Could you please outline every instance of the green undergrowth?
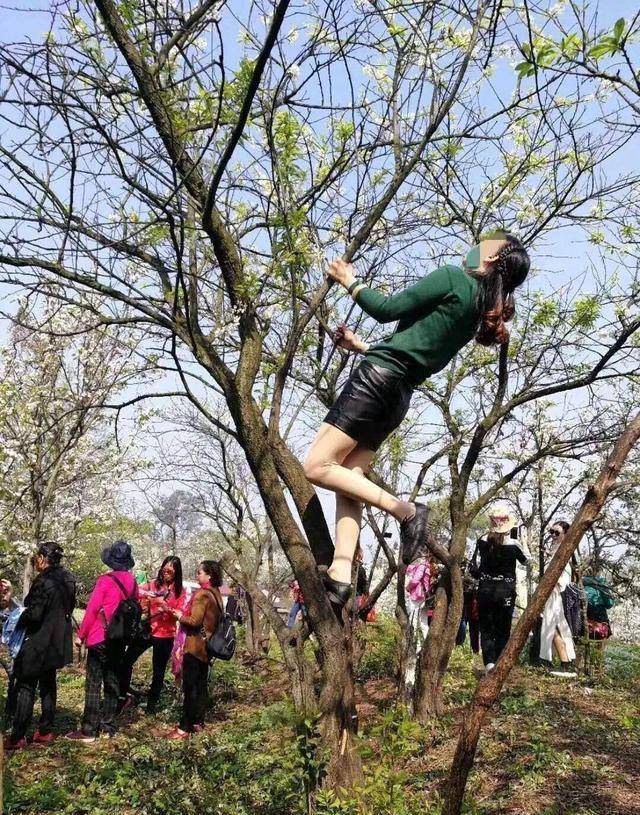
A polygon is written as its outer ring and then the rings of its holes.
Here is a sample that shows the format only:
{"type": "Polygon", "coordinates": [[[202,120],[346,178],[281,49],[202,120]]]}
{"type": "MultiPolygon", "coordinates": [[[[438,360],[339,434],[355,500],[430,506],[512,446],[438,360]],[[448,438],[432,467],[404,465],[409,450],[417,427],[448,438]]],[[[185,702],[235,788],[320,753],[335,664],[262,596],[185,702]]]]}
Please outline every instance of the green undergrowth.
{"type": "Polygon", "coordinates": [[[629,644],[613,642],[609,644],[605,651],[605,660],[606,676],[615,683],[625,683],[628,681],[637,681],[640,677],[640,648],[629,644]]]}
{"type": "Polygon", "coordinates": [[[359,662],[356,675],[358,681],[363,682],[369,679],[393,676],[397,672],[400,640],[400,627],[394,618],[381,615],[374,624],[360,625],[357,629],[358,638],[364,646],[364,652],[359,662]]]}
{"type": "MultiPolygon", "coordinates": [[[[119,737],[86,747],[59,739],[48,749],[32,748],[8,757],[5,775],[5,813],[32,815],[166,815],[215,815],[407,815],[441,815],[441,793],[453,753],[458,724],[478,682],[479,660],[466,647],[455,650],[445,686],[446,714],[440,719],[418,724],[396,700],[394,677],[397,661],[397,626],[393,620],[361,628],[365,651],[359,667],[360,729],[356,747],[363,759],[363,782],[348,793],[326,790],[310,793],[325,774],[325,758],[318,749],[317,720],[302,720],[285,697],[282,669],[278,661],[215,663],[211,681],[213,704],[206,731],[185,742],[170,742],[165,737],[179,716],[179,705],[167,680],[161,712],[149,718],[140,708],[125,716],[119,737]]],[[[626,815],[640,756],[640,648],[611,643],[606,653],[607,672],[603,677],[565,681],[521,666],[514,670],[483,733],[465,804],[465,815],[626,815]]],[[[63,732],[76,725],[83,703],[83,677],[76,668],[60,673],[58,731],[63,732]]],[[[142,658],[135,680],[142,686],[149,680],[149,654],[142,658]]]]}

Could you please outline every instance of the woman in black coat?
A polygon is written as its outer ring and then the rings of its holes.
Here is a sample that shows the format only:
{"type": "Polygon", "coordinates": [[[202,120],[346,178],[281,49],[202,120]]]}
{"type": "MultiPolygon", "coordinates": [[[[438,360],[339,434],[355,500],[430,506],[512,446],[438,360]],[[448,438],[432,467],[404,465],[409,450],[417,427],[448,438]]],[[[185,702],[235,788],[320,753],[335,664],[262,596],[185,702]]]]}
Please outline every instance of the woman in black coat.
{"type": "Polygon", "coordinates": [[[20,618],[19,626],[25,628],[26,638],[14,665],[15,693],[15,710],[11,737],[5,743],[5,749],[17,749],[26,746],[25,736],[32,718],[36,687],[39,686],[42,710],[39,726],[33,738],[34,743],[47,744],[54,740],[54,735],[52,731],[56,708],[56,671],[73,660],[72,630],[72,615],[76,598],[76,584],[74,576],[60,566],[63,550],[56,542],[48,542],[41,545],[35,558],[35,567],[38,573],[24,601],[25,609],[20,618]]]}

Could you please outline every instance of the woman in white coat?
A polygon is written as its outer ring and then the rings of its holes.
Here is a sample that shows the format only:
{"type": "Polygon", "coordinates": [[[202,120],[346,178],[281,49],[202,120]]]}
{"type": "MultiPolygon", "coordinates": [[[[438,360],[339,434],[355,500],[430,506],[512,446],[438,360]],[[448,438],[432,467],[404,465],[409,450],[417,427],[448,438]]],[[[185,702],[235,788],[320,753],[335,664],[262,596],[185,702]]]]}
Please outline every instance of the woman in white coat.
{"type": "MultiPolygon", "coordinates": [[[[543,611],[540,644],[540,658],[552,663],[554,646],[561,662],[560,668],[551,670],[553,676],[569,678],[577,676],[574,665],[576,653],[571,632],[565,616],[561,594],[571,581],[571,564],[568,563],[562,573],[547,602],[543,611]]],[[[549,561],[554,556],[569,526],[564,520],[554,523],[550,531],[553,543],[549,553],[549,561]]]]}

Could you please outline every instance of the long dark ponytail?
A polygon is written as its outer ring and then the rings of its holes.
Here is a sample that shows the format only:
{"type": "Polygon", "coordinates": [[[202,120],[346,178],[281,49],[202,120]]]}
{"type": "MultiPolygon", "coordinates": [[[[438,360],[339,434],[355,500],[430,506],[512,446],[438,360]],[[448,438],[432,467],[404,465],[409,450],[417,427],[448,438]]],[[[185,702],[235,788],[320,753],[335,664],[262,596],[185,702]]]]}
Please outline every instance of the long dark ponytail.
{"type": "Polygon", "coordinates": [[[509,332],[505,323],[512,319],[515,313],[514,289],[524,282],[530,269],[530,260],[527,252],[519,238],[510,233],[504,233],[506,244],[497,252],[497,258],[486,271],[480,272],[474,275],[479,283],[477,304],[480,315],[479,326],[475,338],[478,343],[487,346],[506,343],[509,339],[509,332]]]}

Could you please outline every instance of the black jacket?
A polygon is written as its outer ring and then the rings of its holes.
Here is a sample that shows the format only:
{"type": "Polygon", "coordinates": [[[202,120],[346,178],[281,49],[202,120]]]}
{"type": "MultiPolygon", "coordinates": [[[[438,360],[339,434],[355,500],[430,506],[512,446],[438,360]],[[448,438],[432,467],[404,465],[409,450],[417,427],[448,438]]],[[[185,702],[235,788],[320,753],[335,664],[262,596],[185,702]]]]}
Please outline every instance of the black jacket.
{"type": "Polygon", "coordinates": [[[72,615],[76,599],[76,584],[75,577],[60,566],[47,569],[36,577],[24,601],[25,610],[21,616],[19,624],[26,629],[26,637],[16,664],[17,671],[24,677],[35,677],[44,671],[60,668],[73,661],[72,624],[72,615]]]}
{"type": "Polygon", "coordinates": [[[516,560],[525,565],[528,559],[517,540],[506,537],[503,543],[493,544],[489,540],[481,539],[477,542],[470,569],[472,576],[480,577],[481,582],[483,577],[490,578],[506,578],[514,581],[516,577],[516,560]]]}

